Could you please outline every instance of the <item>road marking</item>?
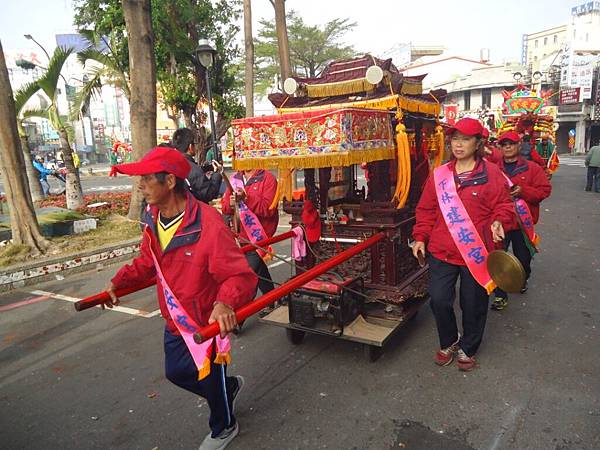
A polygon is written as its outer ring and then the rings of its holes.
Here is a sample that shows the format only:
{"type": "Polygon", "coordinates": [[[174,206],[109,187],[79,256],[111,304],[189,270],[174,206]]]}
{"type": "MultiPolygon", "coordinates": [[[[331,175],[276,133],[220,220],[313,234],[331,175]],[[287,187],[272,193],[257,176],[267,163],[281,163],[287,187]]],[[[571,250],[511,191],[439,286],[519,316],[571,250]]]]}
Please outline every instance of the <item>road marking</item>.
{"type": "MultiPolygon", "coordinates": [[[[160,310],[156,310],[151,312],[147,312],[139,309],[122,306],[113,306],[112,311],[119,312],[145,318],[151,318],[156,316],[160,314],[160,310]]],[[[51,298],[68,301],[68,302],[75,303],[81,300],[81,298],[72,297],[60,294],[44,291],[39,290],[30,291],[31,295],[47,296],[51,298]]],[[[97,308],[101,308],[98,304],[97,308]]],[[[111,310],[110,307],[106,309],[111,310]]]]}
{"type": "Polygon", "coordinates": [[[283,264],[286,264],[286,262],[290,262],[292,258],[290,257],[286,257],[285,256],[284,261],[279,261],[272,264],[268,265],[268,268],[273,268],[279,266],[283,264]]]}
{"type": "Polygon", "coordinates": [[[120,185],[118,186],[103,186],[87,187],[83,189],[87,192],[90,191],[110,191],[127,190],[131,190],[133,186],[131,185],[120,185]]]}
{"type": "Polygon", "coordinates": [[[19,307],[37,303],[42,301],[49,300],[51,297],[47,295],[42,295],[35,297],[31,298],[21,301],[10,304],[0,307],[0,312],[2,312],[14,309],[19,307]]]}

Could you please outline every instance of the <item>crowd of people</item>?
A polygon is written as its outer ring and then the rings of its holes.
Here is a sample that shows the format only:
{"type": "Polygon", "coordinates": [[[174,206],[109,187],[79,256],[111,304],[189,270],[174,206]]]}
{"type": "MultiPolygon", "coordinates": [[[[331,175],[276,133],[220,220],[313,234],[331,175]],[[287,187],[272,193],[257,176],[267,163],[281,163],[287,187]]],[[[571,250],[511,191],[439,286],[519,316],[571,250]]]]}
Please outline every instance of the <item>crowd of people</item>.
{"type": "MultiPolygon", "coordinates": [[[[242,254],[239,245],[252,244],[272,236],[276,232],[279,216],[273,205],[278,182],[268,170],[241,171],[228,178],[217,161],[203,167],[194,162],[194,134],[183,128],[175,133],[171,142],[154,148],[138,162],[114,165],[112,171],[141,177],[140,188],[147,204],[142,215],[144,226],[140,255],[117,272],[106,288],[110,298],[104,306],[110,308],[119,303],[116,292],[157,278],[159,307],[165,320],[164,343],[166,377],[176,385],[206,399],[210,409],[209,432],[199,448],[205,450],[224,449],[240,431],[235,415],[235,404],[244,385],[242,376],[227,376],[230,346],[228,334],[239,329],[234,310],[252,301],[259,290],[264,294],[275,288],[264,259],[268,256],[261,248],[242,254]],[[201,325],[219,323],[220,335],[199,345],[193,343],[193,334],[201,325]],[[221,195],[221,182],[226,186],[221,201],[222,216],[207,203],[221,195]]],[[[475,355],[482,341],[492,292],[492,309],[501,310],[508,306],[508,295],[495,287],[482,265],[487,253],[497,248],[512,249],[530,277],[535,244],[526,232],[539,219],[539,203],[550,195],[551,187],[543,168],[529,159],[535,151],[529,147],[526,158],[522,154],[522,138],[514,132],[504,133],[497,140],[497,147],[486,142],[485,130],[478,120],[464,118],[447,131],[452,156],[449,162],[434,170],[426,184],[416,210],[413,252],[419,259],[428,258],[430,277],[430,302],[438,332],[440,348],[433,359],[440,366],[450,365],[456,357],[458,368],[466,371],[476,367],[475,355]],[[462,332],[458,326],[454,311],[455,285],[460,278],[459,297],[462,314],[462,332]],[[524,202],[530,215],[518,213],[520,199],[524,202]]]]}

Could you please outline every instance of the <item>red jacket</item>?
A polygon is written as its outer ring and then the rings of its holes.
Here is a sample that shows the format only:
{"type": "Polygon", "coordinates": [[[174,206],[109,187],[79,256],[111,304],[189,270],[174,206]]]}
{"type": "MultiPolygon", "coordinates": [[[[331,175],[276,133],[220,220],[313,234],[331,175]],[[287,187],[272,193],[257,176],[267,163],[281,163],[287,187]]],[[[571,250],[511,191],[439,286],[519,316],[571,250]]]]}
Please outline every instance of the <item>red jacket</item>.
{"type": "MultiPolygon", "coordinates": [[[[184,219],[164,252],[160,248],[156,228],[158,208],[149,206],[143,214],[144,230],[140,254],[132,263],[121,268],[112,280],[113,285],[118,289],[136,285],[153,278],[156,273],[150,250],[154,252],[167,283],[186,311],[199,325],[206,325],[216,301],[226,304],[236,309],[251,301],[254,297],[257,281],[257,277],[248,265],[245,257],[236,244],[231,233],[224,224],[221,216],[214,208],[195,199],[192,195],[188,193],[184,219]]],[[[158,286],[157,295],[161,312],[167,323],[167,327],[171,333],[179,334],[172,320],[166,305],[163,290],[158,286]]]]}
{"type": "MultiPolygon", "coordinates": [[[[537,164],[520,157],[519,158],[512,174],[507,172],[504,160],[500,160],[497,164],[501,169],[511,180],[513,184],[521,187],[520,197],[526,202],[529,207],[534,223],[537,223],[539,218],[539,204],[551,194],[552,187],[548,180],[544,170],[537,164]]],[[[515,221],[515,228],[511,229],[519,229],[515,221]]]]}
{"type": "MultiPolygon", "coordinates": [[[[496,220],[500,221],[506,230],[513,222],[515,213],[506,181],[496,165],[483,160],[479,160],[471,176],[460,185],[456,176],[455,168],[456,160],[452,159],[448,164],[455,174],[458,194],[487,249],[492,251],[494,247],[491,230],[491,224],[496,220]]],[[[438,204],[433,174],[427,180],[416,210],[416,222],[413,228],[413,236],[415,240],[424,242],[428,252],[438,259],[457,265],[466,265],[450,234],[438,204]]]]}
{"type": "MultiPolygon", "coordinates": [[[[253,175],[244,185],[247,196],[245,202],[249,209],[256,215],[264,229],[268,237],[272,237],[275,233],[277,229],[279,218],[278,208],[268,209],[275,197],[277,189],[277,180],[269,171],[263,170],[256,170],[253,175]]],[[[231,194],[229,187],[225,192],[221,201],[223,214],[232,215],[234,212],[229,203],[231,194]]],[[[249,240],[243,225],[240,228],[240,236],[245,239],[249,240]]],[[[243,182],[243,176],[242,172],[238,172],[232,176],[243,182]]]]}

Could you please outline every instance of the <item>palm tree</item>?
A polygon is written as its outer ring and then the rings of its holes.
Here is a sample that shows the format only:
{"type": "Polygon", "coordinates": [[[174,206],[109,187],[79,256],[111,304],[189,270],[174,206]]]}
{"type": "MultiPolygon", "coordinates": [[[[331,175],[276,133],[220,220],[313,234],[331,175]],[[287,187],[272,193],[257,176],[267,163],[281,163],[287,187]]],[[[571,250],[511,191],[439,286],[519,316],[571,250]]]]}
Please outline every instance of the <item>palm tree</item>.
{"type": "Polygon", "coordinates": [[[14,96],[14,100],[16,113],[16,122],[22,150],[24,158],[28,182],[33,202],[39,202],[43,197],[43,193],[37,172],[33,166],[32,161],[31,154],[29,147],[28,137],[23,125],[22,121],[28,117],[37,116],[44,116],[44,111],[40,110],[35,110],[22,111],[25,105],[40,89],[39,85],[35,82],[30,82],[17,91],[14,96]],[[31,115],[32,111],[36,112],[31,115]]]}
{"type": "Polygon", "coordinates": [[[36,81],[39,90],[43,91],[50,103],[47,108],[40,110],[31,110],[23,111],[23,116],[39,116],[47,118],[52,126],[59,134],[60,148],[67,171],[66,182],[66,201],[68,209],[77,209],[84,206],[83,194],[78,170],[75,168],[69,141],[69,134],[70,124],[66,121],[67,117],[61,115],[58,109],[59,79],[62,69],[66,61],[73,51],[72,48],[65,49],[58,46],[51,57],[46,71],[42,77],[36,81]]]}
{"type": "Polygon", "coordinates": [[[36,218],[23,167],[25,163],[23,156],[23,150],[19,149],[20,143],[17,128],[17,112],[14,104],[12,91],[1,43],[0,41],[0,96],[3,100],[0,104],[0,149],[0,163],[2,167],[2,177],[10,212],[10,221],[13,243],[28,245],[33,254],[46,252],[50,244],[42,235],[36,218]]]}
{"type": "Polygon", "coordinates": [[[119,57],[112,37],[106,38],[94,30],[80,30],[79,33],[85,37],[90,44],[87,48],[77,53],[79,62],[88,69],[84,77],[88,79],[75,96],[73,104],[71,108],[71,118],[75,120],[81,113],[82,109],[91,98],[99,94],[103,84],[108,84],[120,89],[129,102],[131,96],[129,76],[126,68],[119,57]]]}

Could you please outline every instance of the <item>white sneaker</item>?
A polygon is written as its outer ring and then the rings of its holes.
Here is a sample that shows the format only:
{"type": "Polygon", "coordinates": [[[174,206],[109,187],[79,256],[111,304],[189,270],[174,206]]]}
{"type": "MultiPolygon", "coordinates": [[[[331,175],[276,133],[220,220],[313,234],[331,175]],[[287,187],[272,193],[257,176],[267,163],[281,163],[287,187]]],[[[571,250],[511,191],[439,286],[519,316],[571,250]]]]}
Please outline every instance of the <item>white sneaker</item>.
{"type": "Polygon", "coordinates": [[[200,445],[199,450],[220,450],[225,449],[232,440],[238,435],[239,431],[239,424],[236,420],[236,424],[232,427],[224,430],[218,437],[214,438],[210,435],[213,433],[208,433],[208,434],[200,445]]]}

